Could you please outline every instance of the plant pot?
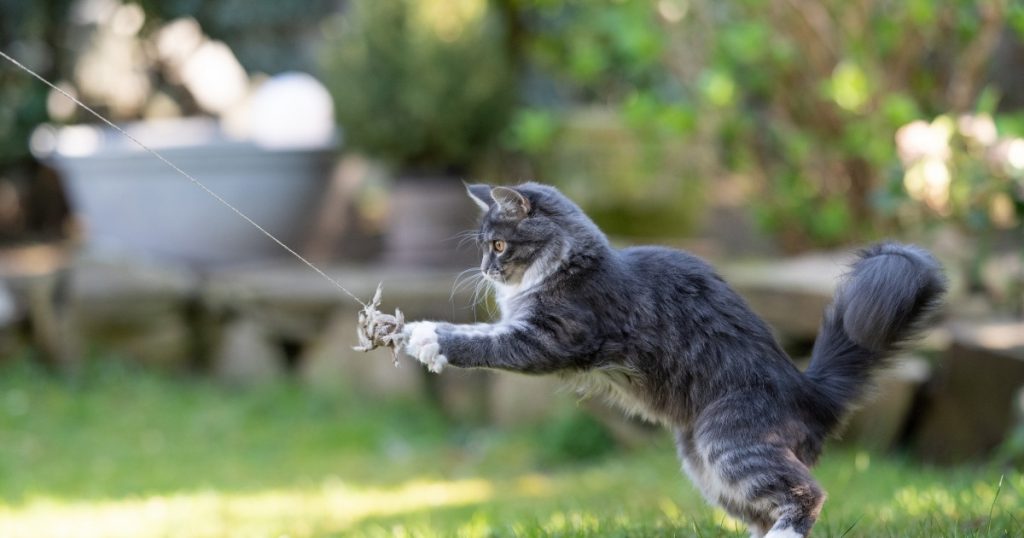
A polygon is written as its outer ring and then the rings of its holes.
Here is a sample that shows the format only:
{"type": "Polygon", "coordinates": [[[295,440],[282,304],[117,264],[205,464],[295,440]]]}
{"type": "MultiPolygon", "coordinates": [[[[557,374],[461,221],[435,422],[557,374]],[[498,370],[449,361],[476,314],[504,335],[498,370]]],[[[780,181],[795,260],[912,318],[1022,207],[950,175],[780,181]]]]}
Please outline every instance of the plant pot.
{"type": "MultiPolygon", "coordinates": [[[[83,125],[58,128],[43,126],[32,137],[33,154],[60,171],[74,211],[86,225],[86,248],[153,257],[202,267],[281,256],[288,254],[254,227],[183,176],[111,128],[83,125]]],[[[299,149],[267,149],[250,142],[233,140],[225,136],[215,121],[202,118],[137,123],[125,126],[126,131],[188,173],[282,241],[294,247],[307,230],[327,184],[337,145],[335,141],[299,149]]]]}
{"type": "Polygon", "coordinates": [[[429,267],[462,268],[479,266],[480,261],[476,243],[466,242],[460,243],[463,232],[477,229],[479,208],[467,197],[464,186],[459,178],[440,175],[419,175],[407,174],[397,178],[390,200],[390,218],[384,259],[389,264],[411,267],[429,267]]]}

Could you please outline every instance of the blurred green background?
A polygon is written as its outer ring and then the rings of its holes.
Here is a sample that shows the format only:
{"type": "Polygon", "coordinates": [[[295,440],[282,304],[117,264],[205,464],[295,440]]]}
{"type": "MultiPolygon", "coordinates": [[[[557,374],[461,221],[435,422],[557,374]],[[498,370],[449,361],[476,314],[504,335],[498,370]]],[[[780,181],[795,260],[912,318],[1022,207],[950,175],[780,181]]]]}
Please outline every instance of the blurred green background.
{"type": "MultiPolygon", "coordinates": [[[[384,278],[386,307],[401,306],[410,317],[485,321],[495,308],[483,292],[455,275],[478,262],[457,240],[476,218],[460,181],[508,184],[534,180],[555,185],[580,204],[619,245],[654,243],[686,248],[710,259],[772,325],[796,361],[807,355],[820,317],[852,248],[884,237],[916,242],[933,250],[946,266],[953,289],[941,324],[886,377],[877,400],[859,413],[821,466],[822,482],[832,494],[817,533],[826,536],[1015,536],[1024,533],[1024,37],[1024,3],[1010,0],[318,0],[299,3],[262,0],[0,0],[0,49],[159,149],[362,296],[384,278]]],[[[180,177],[184,195],[157,182],[148,157],[125,149],[92,116],[7,62],[0,62],[0,536],[641,535],[743,536],[742,528],[705,505],[680,474],[667,436],[596,402],[579,402],[552,383],[487,373],[426,375],[409,362],[394,370],[384,355],[354,356],[354,307],[307,269],[286,262],[247,229],[236,233],[202,209],[202,194],[180,177]]]]}

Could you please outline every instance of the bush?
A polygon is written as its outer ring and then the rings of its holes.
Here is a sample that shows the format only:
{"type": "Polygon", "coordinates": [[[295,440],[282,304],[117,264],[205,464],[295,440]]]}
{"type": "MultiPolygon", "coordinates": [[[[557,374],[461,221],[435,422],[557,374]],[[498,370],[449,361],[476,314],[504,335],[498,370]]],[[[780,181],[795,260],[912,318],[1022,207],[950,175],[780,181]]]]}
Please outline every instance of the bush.
{"type": "Polygon", "coordinates": [[[487,148],[504,125],[513,104],[514,84],[500,18],[484,0],[467,0],[453,4],[435,0],[362,0],[352,2],[348,12],[334,24],[326,46],[324,74],[335,100],[337,115],[349,146],[396,165],[433,171],[465,168],[487,148]]]}
{"type": "Polygon", "coordinates": [[[972,0],[959,0],[937,4],[929,1],[883,2],[833,0],[800,6],[782,0],[765,2],[747,1],[707,10],[715,40],[703,79],[705,98],[724,113],[720,135],[728,165],[754,174],[762,186],[756,205],[761,222],[792,247],[862,240],[887,229],[889,213],[884,194],[886,174],[899,167],[894,141],[895,131],[908,122],[952,111],[955,115],[973,110],[984,87],[994,49],[1010,17],[1021,17],[1001,2],[979,3],[972,0]]]}
{"type": "MultiPolygon", "coordinates": [[[[540,156],[559,141],[559,127],[567,116],[555,105],[598,105],[616,110],[645,144],[672,148],[664,156],[678,156],[677,146],[664,146],[665,141],[684,140],[693,148],[685,163],[674,167],[677,178],[698,175],[706,182],[729,176],[741,179],[757,221],[789,250],[862,241],[898,229],[897,210],[914,197],[900,186],[902,171],[894,140],[897,129],[916,120],[981,111],[994,114],[996,123],[1006,123],[1007,111],[983,104],[984,89],[999,90],[989,77],[997,43],[1024,34],[1024,9],[1019,2],[826,0],[819,2],[741,0],[734,2],[654,0],[578,2],[553,0],[519,4],[527,29],[522,47],[548,84],[534,84],[549,91],[530,94],[534,106],[549,113],[547,121],[532,108],[512,123],[512,145],[540,156]],[[697,162],[704,157],[714,162],[710,167],[697,162]]],[[[628,177],[617,181],[636,192],[652,191],[651,184],[628,177]]],[[[673,199],[656,191],[657,200],[673,199]]],[[[644,158],[650,167],[658,158],[644,158]]]]}
{"type": "MultiPolygon", "coordinates": [[[[0,0],[0,49],[52,80],[65,58],[57,47],[62,25],[53,21],[62,21],[67,17],[70,1],[45,2],[22,2],[18,0],[0,0]]],[[[47,119],[46,104],[48,88],[4,60],[0,60],[3,66],[0,70],[0,171],[9,166],[27,163],[30,156],[28,142],[31,130],[47,119]]]]}
{"type": "Polygon", "coordinates": [[[204,32],[213,39],[224,41],[236,55],[241,64],[250,72],[261,72],[273,75],[287,70],[314,71],[317,66],[316,47],[320,34],[316,29],[325,18],[336,11],[338,3],[334,0],[305,0],[301,2],[283,2],[274,0],[140,0],[149,17],[166,22],[181,17],[192,17],[199,23],[204,32]]]}
{"type": "Polygon", "coordinates": [[[657,2],[603,0],[591,2],[551,1],[513,4],[519,7],[518,19],[523,26],[518,46],[530,67],[526,72],[526,97],[530,105],[517,112],[506,134],[507,147],[529,156],[540,179],[554,183],[580,204],[609,234],[635,237],[672,238],[691,230],[704,204],[706,171],[702,148],[689,143],[698,126],[694,107],[664,64],[671,42],[657,11],[657,2]]]}
{"type": "Polygon", "coordinates": [[[592,460],[607,454],[616,448],[615,440],[604,426],[591,415],[578,409],[574,409],[552,418],[541,427],[538,439],[538,453],[541,461],[548,464],[592,460]]]}

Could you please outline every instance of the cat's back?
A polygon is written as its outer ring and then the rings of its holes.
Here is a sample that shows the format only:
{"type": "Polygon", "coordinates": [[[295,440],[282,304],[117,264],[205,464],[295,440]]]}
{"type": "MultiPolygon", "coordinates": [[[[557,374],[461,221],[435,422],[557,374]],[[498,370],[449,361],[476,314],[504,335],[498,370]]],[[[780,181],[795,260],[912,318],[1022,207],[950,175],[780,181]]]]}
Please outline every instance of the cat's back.
{"type": "Polygon", "coordinates": [[[619,251],[623,266],[635,288],[643,289],[647,298],[659,316],[669,316],[672,322],[681,322],[681,326],[692,326],[695,320],[699,320],[700,331],[714,333],[721,335],[744,334],[747,342],[756,342],[758,346],[772,347],[773,338],[769,327],[752,312],[742,297],[725,282],[708,262],[688,252],[657,246],[642,246],[623,249],[619,251]]]}
{"type": "Polygon", "coordinates": [[[647,283],[653,286],[669,286],[669,289],[679,289],[686,292],[689,288],[701,288],[718,283],[724,283],[710,264],[698,257],[684,251],[658,246],[637,246],[619,250],[620,257],[626,271],[638,281],[647,283]]]}

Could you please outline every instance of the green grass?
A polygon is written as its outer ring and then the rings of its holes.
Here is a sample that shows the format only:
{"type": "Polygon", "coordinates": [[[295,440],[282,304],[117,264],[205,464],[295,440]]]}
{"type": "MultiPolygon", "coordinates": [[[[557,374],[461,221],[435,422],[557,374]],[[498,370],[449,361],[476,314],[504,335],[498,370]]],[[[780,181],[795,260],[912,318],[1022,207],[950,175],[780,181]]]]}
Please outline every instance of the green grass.
{"type": "MultiPolygon", "coordinates": [[[[74,381],[56,379],[20,363],[0,368],[0,536],[536,536],[746,536],[741,526],[705,504],[679,471],[670,442],[665,437],[643,450],[613,453],[585,462],[550,464],[550,435],[528,430],[475,429],[448,423],[428,406],[415,402],[382,402],[348,394],[316,392],[286,383],[241,391],[194,379],[167,379],[106,363],[92,368],[74,381]]],[[[1024,536],[1024,473],[987,467],[932,469],[895,457],[838,448],[827,453],[816,474],[830,494],[815,536],[1024,536]]]]}

